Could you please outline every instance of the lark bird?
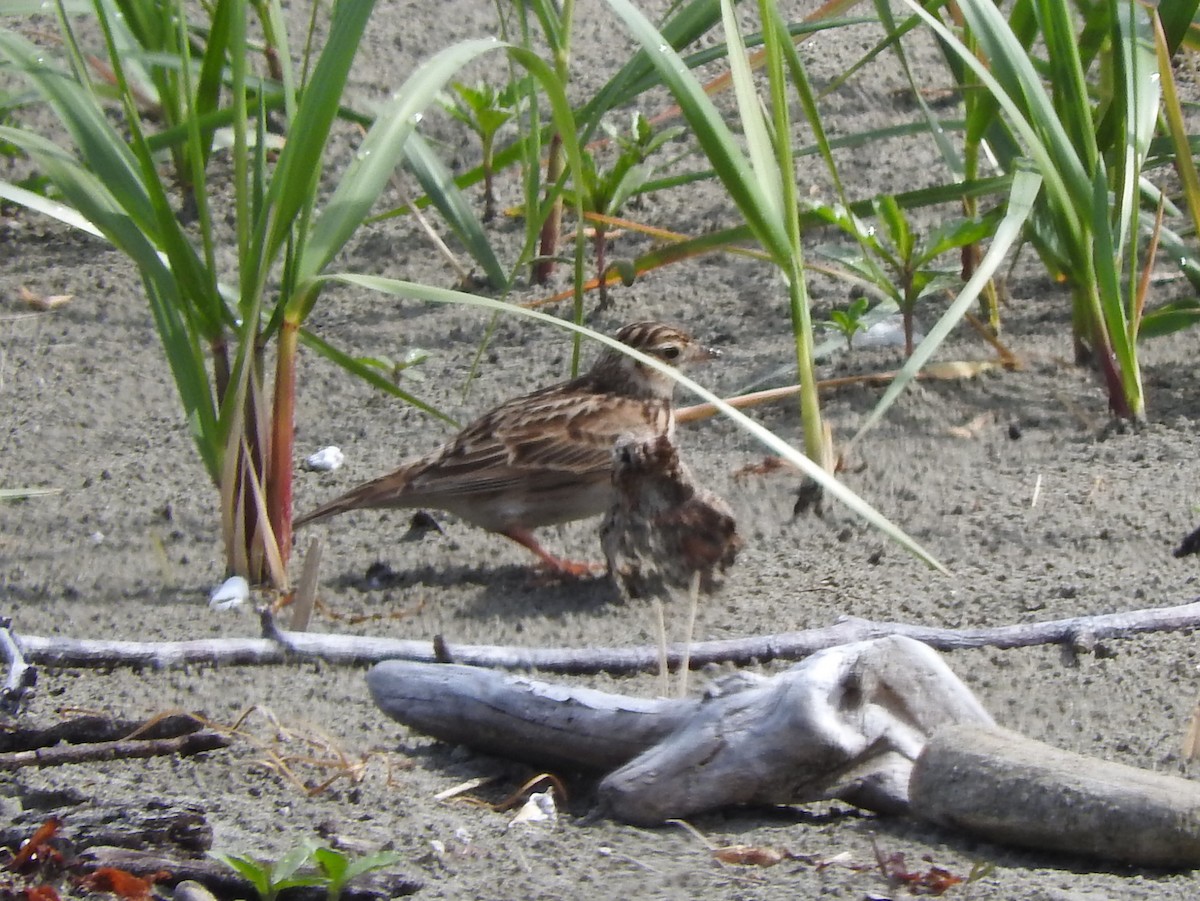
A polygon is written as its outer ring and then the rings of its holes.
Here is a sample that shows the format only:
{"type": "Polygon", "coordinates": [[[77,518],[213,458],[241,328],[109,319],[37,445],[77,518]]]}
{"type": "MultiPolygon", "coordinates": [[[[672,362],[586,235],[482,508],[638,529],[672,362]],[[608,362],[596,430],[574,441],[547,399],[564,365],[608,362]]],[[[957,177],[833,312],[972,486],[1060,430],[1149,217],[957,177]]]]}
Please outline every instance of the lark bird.
{"type": "MultiPolygon", "coordinates": [[[[474,525],[505,536],[531,550],[553,573],[583,576],[591,566],[555,556],[542,547],[532,532],[539,527],[601,515],[610,504],[613,446],[619,437],[649,438],[673,435],[674,419],[672,405],[675,383],[669,376],[613,349],[605,349],[585,375],[505,402],[470,424],[450,441],[426,455],[410,459],[393,472],[365,483],[295,520],[295,528],[352,510],[372,508],[428,508],[446,511],[474,525]]],[[[640,322],[624,326],[614,338],[670,366],[680,368],[719,356],[719,352],[703,346],[682,329],[656,322],[640,322]]]]}
{"type": "Polygon", "coordinates": [[[646,438],[624,436],[613,446],[613,490],[611,505],[600,528],[601,541],[611,576],[627,598],[667,594],[671,588],[687,588],[698,573],[700,591],[713,592],[719,575],[732,565],[742,544],[730,506],[712,492],[698,485],[667,434],[646,438]]]}

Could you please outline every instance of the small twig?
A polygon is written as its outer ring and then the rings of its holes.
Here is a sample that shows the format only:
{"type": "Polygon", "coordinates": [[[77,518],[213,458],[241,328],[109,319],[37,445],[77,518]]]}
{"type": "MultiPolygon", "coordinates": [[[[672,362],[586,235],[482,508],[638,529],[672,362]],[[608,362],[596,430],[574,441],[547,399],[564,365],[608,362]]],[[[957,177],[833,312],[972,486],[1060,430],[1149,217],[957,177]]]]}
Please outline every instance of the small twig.
{"type": "Polygon", "coordinates": [[[10,771],[30,766],[45,767],[74,763],[173,755],[186,756],[227,747],[230,743],[230,738],[210,732],[198,732],[176,738],[148,740],[127,740],[63,746],[0,754],[0,771],[10,771]]]}
{"type": "Polygon", "coordinates": [[[295,596],[291,622],[292,631],[301,632],[306,631],[315,605],[321,552],[321,545],[319,539],[313,537],[304,558],[302,572],[295,596]]]}
{"type": "MultiPolygon", "coordinates": [[[[261,665],[319,659],[331,664],[364,665],[390,659],[458,663],[498,669],[534,669],[563,674],[655,672],[659,665],[657,647],[611,648],[532,648],[454,644],[445,640],[425,641],[314,633],[280,632],[271,623],[269,629],[280,638],[231,638],[162,642],[111,641],[14,635],[15,642],[30,662],[54,667],[162,667],[184,665],[261,665]]],[[[951,629],[847,617],[830,626],[803,631],[694,643],[690,649],[690,667],[696,669],[715,663],[749,664],[754,661],[800,660],[826,648],[893,635],[904,635],[943,651],[990,647],[1003,649],[1051,644],[1077,645],[1081,643],[1130,637],[1143,632],[1185,631],[1200,628],[1200,600],[1189,604],[1048,621],[966,629],[951,629]]],[[[668,650],[669,666],[680,667],[686,647],[673,644],[668,650]]]]}
{"type": "MultiPolygon", "coordinates": [[[[986,371],[998,368],[1010,368],[1005,361],[949,361],[931,363],[914,377],[919,381],[933,380],[938,381],[959,380],[973,378],[986,371]]],[[[800,385],[788,385],[725,398],[724,402],[738,410],[798,395],[801,389],[800,385]]],[[[831,378],[818,381],[817,386],[819,390],[829,390],[851,385],[882,385],[892,382],[898,374],[898,369],[884,372],[831,378]]],[[[687,423],[714,417],[717,413],[716,406],[708,402],[677,409],[675,415],[677,423],[687,423]]]]}

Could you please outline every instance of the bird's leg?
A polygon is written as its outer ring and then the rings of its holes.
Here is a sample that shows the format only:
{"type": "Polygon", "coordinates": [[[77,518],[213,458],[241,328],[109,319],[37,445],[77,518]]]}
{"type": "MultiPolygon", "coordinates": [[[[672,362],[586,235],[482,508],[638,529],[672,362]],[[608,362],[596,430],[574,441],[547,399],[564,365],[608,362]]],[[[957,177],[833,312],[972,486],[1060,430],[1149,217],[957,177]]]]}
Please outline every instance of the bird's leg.
{"type": "Polygon", "coordinates": [[[512,527],[500,533],[534,553],[548,570],[556,575],[576,578],[600,573],[605,568],[601,565],[580,561],[575,561],[553,555],[544,548],[529,529],[518,527],[512,527]]]}

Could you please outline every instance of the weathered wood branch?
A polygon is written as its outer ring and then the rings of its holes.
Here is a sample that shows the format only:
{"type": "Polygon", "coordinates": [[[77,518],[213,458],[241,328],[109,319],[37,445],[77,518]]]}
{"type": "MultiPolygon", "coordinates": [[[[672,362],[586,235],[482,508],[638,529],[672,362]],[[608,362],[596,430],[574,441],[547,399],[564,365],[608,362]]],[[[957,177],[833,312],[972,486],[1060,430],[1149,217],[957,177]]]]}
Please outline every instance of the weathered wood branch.
{"type": "Polygon", "coordinates": [[[3,685],[0,689],[0,711],[11,715],[17,712],[27,693],[36,684],[37,672],[26,660],[11,631],[11,619],[3,616],[0,620],[0,656],[7,668],[7,676],[3,685]]]}
{"type": "Polygon", "coordinates": [[[745,674],[717,682],[702,699],[652,701],[549,683],[467,667],[388,661],[373,668],[366,679],[375,703],[389,716],[421,732],[498,755],[521,759],[539,765],[612,770],[600,784],[601,807],[619,820],[648,825],[732,805],[789,803],[837,797],[883,812],[906,809],[910,768],[930,734],[941,725],[964,722],[992,724],[991,717],[931,648],[900,636],[830,648],[770,679],[745,674]]]}
{"type": "MultiPolygon", "coordinates": [[[[320,659],[333,664],[366,665],[390,659],[459,663],[481,667],[571,674],[655,672],[659,667],[658,648],[649,646],[632,648],[529,648],[454,644],[439,636],[430,641],[284,631],[270,623],[263,638],[236,638],[157,642],[117,641],[14,635],[15,643],[29,662],[48,666],[160,668],[187,665],[264,665],[320,659]]],[[[668,664],[676,670],[686,658],[693,669],[717,662],[741,665],[776,660],[795,661],[832,646],[896,635],[912,638],[942,651],[989,647],[1010,648],[1059,643],[1084,652],[1100,640],[1129,638],[1140,633],[1200,629],[1200,601],[1187,604],[1041,622],[966,629],[951,629],[846,617],[830,626],[811,630],[670,646],[668,664]]]]}
{"type": "Polygon", "coordinates": [[[156,717],[148,721],[128,720],[98,715],[81,715],[44,727],[10,725],[0,733],[0,752],[24,751],[55,746],[63,742],[70,744],[117,741],[129,738],[152,739],[173,738],[197,732],[204,728],[204,722],[190,714],[180,713],[156,717]]]}
{"type": "Polygon", "coordinates": [[[1200,863],[1200,788],[1193,781],[1061,750],[1001,728],[959,725],[935,732],[914,767],[910,784],[910,812],[935,823],[995,842],[1046,851],[1059,851],[1142,866],[1165,867],[1193,867],[1200,863]]]}
{"type": "Polygon", "coordinates": [[[0,771],[10,771],[26,767],[47,767],[75,763],[176,755],[187,756],[228,747],[231,742],[230,737],[210,732],[198,732],[179,737],[147,740],[135,739],[60,746],[0,754],[0,771]]]}

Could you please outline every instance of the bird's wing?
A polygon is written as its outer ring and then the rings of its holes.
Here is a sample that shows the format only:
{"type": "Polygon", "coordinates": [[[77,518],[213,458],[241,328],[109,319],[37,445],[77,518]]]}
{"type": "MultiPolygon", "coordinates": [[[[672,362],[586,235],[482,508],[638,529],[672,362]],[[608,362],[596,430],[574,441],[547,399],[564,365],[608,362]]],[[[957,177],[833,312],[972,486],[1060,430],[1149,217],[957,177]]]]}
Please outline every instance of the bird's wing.
{"type": "Polygon", "coordinates": [[[501,490],[536,477],[540,479],[606,477],[611,470],[612,444],[623,434],[649,435],[669,432],[672,416],[669,403],[571,391],[565,385],[507,402],[465,428],[457,437],[428,459],[428,464],[412,474],[406,490],[416,493],[459,493],[501,490]]]}

